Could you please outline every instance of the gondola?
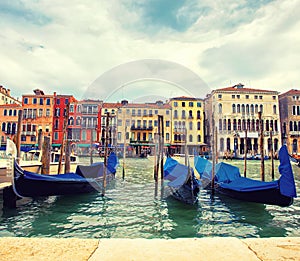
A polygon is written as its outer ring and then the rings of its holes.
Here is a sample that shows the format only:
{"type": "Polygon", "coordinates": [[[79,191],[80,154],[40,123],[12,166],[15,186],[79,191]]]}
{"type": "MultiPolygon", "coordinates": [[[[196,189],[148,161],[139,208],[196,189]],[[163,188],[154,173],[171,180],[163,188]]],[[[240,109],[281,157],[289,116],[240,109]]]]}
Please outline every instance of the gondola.
{"type": "MultiPolygon", "coordinates": [[[[240,176],[239,168],[223,162],[216,164],[216,173],[214,179],[214,183],[215,185],[214,190],[221,195],[228,196],[232,198],[244,201],[259,203],[264,204],[276,205],[284,207],[289,206],[293,203],[293,199],[297,196],[294,178],[287,147],[285,145],[280,148],[279,155],[280,164],[278,168],[281,175],[279,179],[271,182],[265,182],[243,177],[240,176]]],[[[194,162],[196,170],[199,172],[201,179],[207,180],[201,183],[209,185],[208,180],[211,180],[212,167],[212,163],[202,158],[196,157],[194,162]]]]}
{"type": "Polygon", "coordinates": [[[62,195],[79,194],[99,191],[102,189],[104,169],[106,172],[106,183],[108,184],[115,176],[118,160],[115,153],[113,152],[109,155],[107,167],[102,162],[93,164],[89,166],[84,166],[78,165],[76,169],[75,173],[71,173],[51,175],[39,174],[23,170],[16,162],[14,163],[13,180],[13,189],[15,194],[20,197],[34,197],[47,196],[62,195]]]}
{"type": "Polygon", "coordinates": [[[166,161],[164,165],[164,178],[166,185],[165,192],[167,196],[168,194],[178,200],[183,202],[187,204],[195,204],[198,200],[199,186],[199,182],[196,178],[194,174],[193,168],[192,168],[180,163],[171,157],[167,157],[166,161]]]}

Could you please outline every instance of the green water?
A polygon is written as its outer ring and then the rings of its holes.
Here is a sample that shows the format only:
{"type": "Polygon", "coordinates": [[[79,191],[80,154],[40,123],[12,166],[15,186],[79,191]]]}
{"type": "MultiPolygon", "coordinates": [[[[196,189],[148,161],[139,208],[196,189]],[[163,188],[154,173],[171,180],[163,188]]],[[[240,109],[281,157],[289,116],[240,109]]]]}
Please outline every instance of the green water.
{"type": "MultiPolygon", "coordinates": [[[[216,195],[212,198],[210,194],[204,190],[200,192],[199,203],[194,206],[185,205],[175,200],[162,198],[160,185],[155,195],[155,186],[153,180],[153,162],[149,159],[126,159],[126,174],[125,181],[121,180],[122,170],[121,164],[118,170],[116,180],[103,198],[98,193],[76,196],[49,197],[28,201],[14,210],[7,210],[0,212],[0,236],[45,237],[112,238],[168,238],[191,237],[219,236],[250,237],[273,237],[300,236],[299,226],[300,222],[300,202],[297,197],[292,206],[283,208],[275,206],[268,206],[237,201],[230,199],[221,199],[216,195]]],[[[260,161],[248,161],[248,177],[260,178],[260,161]]],[[[293,166],[297,187],[297,192],[300,196],[300,168],[293,166]]],[[[266,180],[270,180],[270,161],[266,161],[266,180]]],[[[228,163],[239,166],[242,174],[244,161],[232,161],[228,163]]],[[[275,162],[276,170],[279,162],[275,162]]]]}

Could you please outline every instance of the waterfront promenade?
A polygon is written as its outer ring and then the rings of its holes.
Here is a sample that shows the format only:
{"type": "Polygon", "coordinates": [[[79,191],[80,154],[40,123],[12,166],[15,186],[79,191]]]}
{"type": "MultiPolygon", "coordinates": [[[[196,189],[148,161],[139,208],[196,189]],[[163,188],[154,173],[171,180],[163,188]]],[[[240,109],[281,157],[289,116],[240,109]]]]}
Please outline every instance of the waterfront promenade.
{"type": "Polygon", "coordinates": [[[0,239],[0,260],[58,260],[87,260],[91,261],[102,260],[120,260],[124,261],[131,260],[162,260],[166,261],[185,260],[245,260],[262,260],[266,261],[289,260],[300,260],[300,237],[258,238],[253,238],[241,239],[229,237],[182,238],[165,240],[161,239],[89,239],[67,238],[62,239],[48,238],[28,238],[4,237],[0,239]]]}

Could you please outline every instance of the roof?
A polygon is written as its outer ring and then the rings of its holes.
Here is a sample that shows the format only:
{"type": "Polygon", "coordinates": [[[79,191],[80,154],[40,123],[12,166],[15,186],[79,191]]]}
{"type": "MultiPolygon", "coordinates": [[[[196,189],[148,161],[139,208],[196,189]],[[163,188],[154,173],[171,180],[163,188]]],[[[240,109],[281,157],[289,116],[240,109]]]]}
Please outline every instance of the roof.
{"type": "Polygon", "coordinates": [[[222,88],[214,90],[213,92],[233,92],[238,93],[236,92],[243,93],[266,93],[273,94],[271,93],[278,94],[280,93],[276,91],[274,91],[266,90],[250,88],[244,88],[244,85],[240,83],[239,84],[229,87],[222,88]]]}
{"type": "Polygon", "coordinates": [[[199,98],[184,96],[179,96],[181,97],[176,97],[170,98],[170,102],[172,100],[181,100],[186,101],[190,100],[195,101],[203,101],[203,99],[199,98]]]}
{"type": "Polygon", "coordinates": [[[284,93],[280,94],[280,96],[287,96],[300,95],[300,90],[294,89],[292,89],[284,93]]]}

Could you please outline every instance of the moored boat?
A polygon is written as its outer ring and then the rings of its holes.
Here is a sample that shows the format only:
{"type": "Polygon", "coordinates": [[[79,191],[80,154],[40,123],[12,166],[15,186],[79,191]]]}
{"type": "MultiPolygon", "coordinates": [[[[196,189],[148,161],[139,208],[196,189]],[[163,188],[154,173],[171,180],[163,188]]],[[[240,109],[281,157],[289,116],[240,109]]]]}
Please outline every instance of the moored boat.
{"type": "MultiPolygon", "coordinates": [[[[274,181],[268,182],[242,177],[241,176],[238,168],[232,165],[223,162],[216,164],[216,173],[214,178],[215,188],[214,188],[217,193],[231,197],[235,199],[252,202],[266,204],[282,206],[288,206],[293,203],[293,199],[297,196],[294,178],[286,146],[282,146],[279,152],[279,156],[280,164],[278,169],[281,175],[279,179],[274,181]]],[[[199,173],[201,178],[207,181],[202,184],[209,184],[212,177],[212,163],[202,158],[199,159],[195,158],[195,168],[199,173]]]]}
{"type": "Polygon", "coordinates": [[[27,171],[21,168],[16,162],[14,163],[13,178],[13,189],[16,195],[20,197],[35,197],[44,196],[63,195],[89,193],[102,190],[104,170],[106,173],[106,183],[108,184],[115,176],[117,165],[117,161],[115,153],[111,153],[108,159],[108,164],[107,168],[103,163],[96,163],[89,166],[77,166],[76,172],[72,173],[51,175],[39,174],[27,171]]]}
{"type": "Polygon", "coordinates": [[[166,182],[166,191],[170,190],[169,191],[170,195],[176,199],[185,203],[190,204],[194,204],[198,201],[199,185],[199,181],[195,178],[194,172],[192,168],[180,163],[174,159],[168,157],[164,165],[164,179],[166,182]]]}

